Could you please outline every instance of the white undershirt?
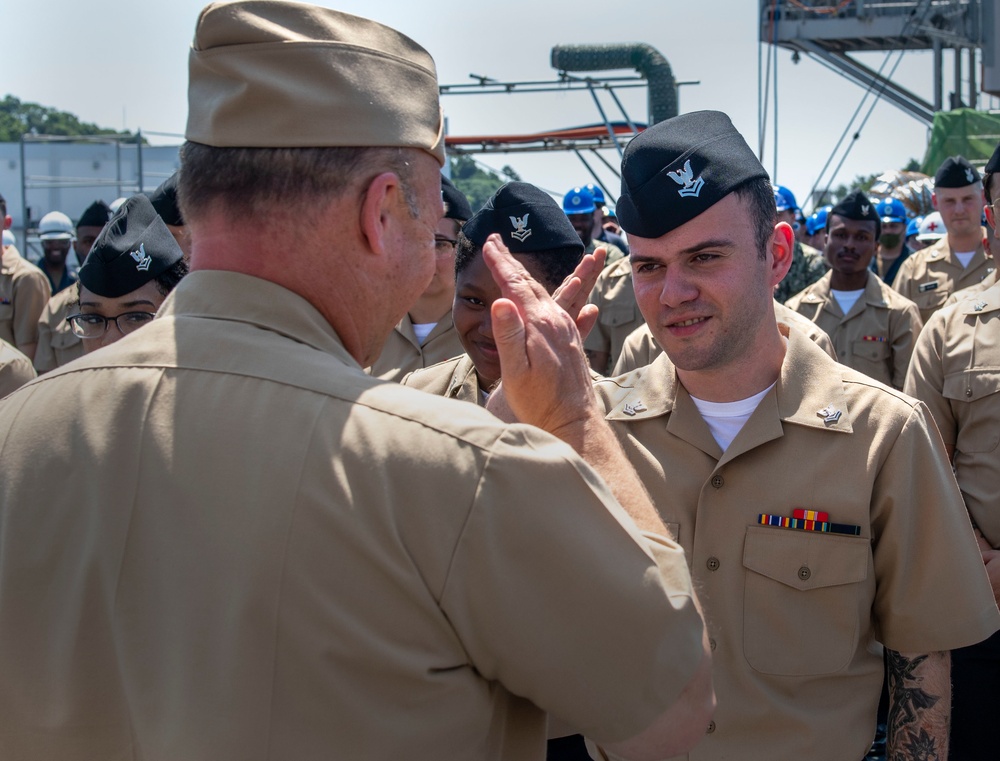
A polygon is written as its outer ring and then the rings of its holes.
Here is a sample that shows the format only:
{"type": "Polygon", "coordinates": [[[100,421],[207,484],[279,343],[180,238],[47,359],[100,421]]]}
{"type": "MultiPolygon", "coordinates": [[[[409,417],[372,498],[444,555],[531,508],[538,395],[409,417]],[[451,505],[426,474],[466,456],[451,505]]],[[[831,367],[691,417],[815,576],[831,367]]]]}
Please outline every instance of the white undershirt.
{"type": "Polygon", "coordinates": [[[858,300],[864,293],[864,289],[849,291],[835,290],[831,289],[832,294],[839,305],[844,315],[848,314],[858,300]]]}
{"type": "Polygon", "coordinates": [[[422,346],[428,336],[436,326],[437,322],[433,322],[431,323],[423,323],[419,324],[413,323],[412,327],[420,345],[422,346]]]}
{"type": "Polygon", "coordinates": [[[748,398],[728,403],[719,403],[702,400],[692,396],[692,400],[708,426],[714,438],[724,452],[735,438],[765,395],[776,385],[772,384],[768,388],[748,398]]]}
{"type": "Polygon", "coordinates": [[[964,268],[968,267],[969,263],[976,252],[972,251],[973,252],[955,252],[955,256],[961,263],[964,268]]]}

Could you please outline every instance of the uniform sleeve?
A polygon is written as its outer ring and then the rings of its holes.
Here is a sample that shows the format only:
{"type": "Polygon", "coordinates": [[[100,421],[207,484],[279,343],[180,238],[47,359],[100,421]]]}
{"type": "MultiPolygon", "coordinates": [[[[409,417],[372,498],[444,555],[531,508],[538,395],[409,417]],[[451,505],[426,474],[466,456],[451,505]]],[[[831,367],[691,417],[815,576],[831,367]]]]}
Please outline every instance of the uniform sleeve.
{"type": "Polygon", "coordinates": [[[618,741],[639,733],[677,699],[701,659],[702,622],[693,605],[690,577],[682,548],[666,538],[641,535],[596,474],[561,442],[544,443],[515,426],[498,441],[483,472],[475,502],[454,554],[441,603],[477,669],[486,679],[494,679],[598,741],[618,741]]]}
{"type": "MultiPolygon", "coordinates": [[[[607,327],[603,324],[600,314],[593,328],[584,341],[584,348],[589,351],[611,354],[611,337],[607,327]]],[[[596,305],[599,310],[604,309],[604,301],[602,290],[607,282],[602,276],[593,289],[587,303],[596,305]]]]}
{"type": "Polygon", "coordinates": [[[957,423],[949,401],[943,395],[944,378],[943,363],[943,346],[944,312],[936,312],[928,321],[915,342],[903,389],[905,393],[922,401],[928,408],[945,444],[950,450],[954,450],[957,439],[957,423]]]}
{"type": "Polygon", "coordinates": [[[892,288],[901,295],[912,301],[914,300],[913,277],[913,266],[914,260],[912,255],[902,263],[891,285],[892,288]]]}
{"type": "Polygon", "coordinates": [[[57,363],[52,344],[52,330],[49,324],[50,314],[48,306],[38,323],[38,331],[37,344],[33,362],[35,370],[40,374],[57,368],[57,363]]]}
{"type": "Polygon", "coordinates": [[[903,389],[908,369],[915,345],[923,325],[918,308],[911,302],[900,310],[891,310],[890,315],[893,365],[892,370],[892,384],[894,388],[903,389]]]}
{"type": "Polygon", "coordinates": [[[38,321],[51,295],[51,289],[44,273],[31,271],[18,275],[13,284],[13,296],[14,314],[12,327],[16,346],[36,343],[38,334],[38,321]]]}
{"type": "Polygon", "coordinates": [[[895,440],[884,444],[891,447],[878,473],[872,495],[873,560],[878,587],[873,608],[880,642],[896,651],[918,653],[956,649],[982,641],[1000,628],[1000,617],[957,482],[936,438],[933,423],[925,405],[917,402],[895,440]]]}
{"type": "Polygon", "coordinates": [[[0,364],[0,399],[9,394],[36,377],[36,373],[27,357],[20,356],[0,364]]]}

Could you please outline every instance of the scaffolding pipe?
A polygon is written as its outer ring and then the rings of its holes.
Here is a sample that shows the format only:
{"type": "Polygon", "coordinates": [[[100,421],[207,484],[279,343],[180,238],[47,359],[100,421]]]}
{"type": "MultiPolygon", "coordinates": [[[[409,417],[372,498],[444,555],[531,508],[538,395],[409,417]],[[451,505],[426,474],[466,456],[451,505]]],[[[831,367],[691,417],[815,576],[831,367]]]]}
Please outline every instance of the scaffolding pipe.
{"type": "Polygon", "coordinates": [[[676,82],[669,62],[659,51],[644,42],[609,45],[560,45],[552,48],[550,59],[552,67],[567,72],[601,71],[630,68],[635,69],[648,83],[648,94],[649,124],[654,124],[677,115],[678,111],[676,82]]]}

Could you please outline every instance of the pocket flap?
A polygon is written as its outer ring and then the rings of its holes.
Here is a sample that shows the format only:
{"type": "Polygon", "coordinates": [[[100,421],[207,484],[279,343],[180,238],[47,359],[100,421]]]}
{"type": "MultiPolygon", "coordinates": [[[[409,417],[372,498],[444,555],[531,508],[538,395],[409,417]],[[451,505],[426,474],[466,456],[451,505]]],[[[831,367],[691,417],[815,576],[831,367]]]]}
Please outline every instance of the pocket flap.
{"type": "Polygon", "coordinates": [[[942,395],[946,398],[966,402],[972,402],[1000,391],[1000,370],[994,369],[973,369],[949,375],[944,378],[942,386],[942,395]]]}
{"type": "Polygon", "coordinates": [[[629,304],[604,305],[600,309],[599,319],[602,324],[613,327],[629,323],[637,319],[637,307],[629,304]]]}
{"type": "Polygon", "coordinates": [[[766,526],[750,526],[747,531],[743,563],[747,569],[791,587],[804,590],[861,582],[867,578],[870,541],[865,538],[766,526]]]}
{"type": "Polygon", "coordinates": [[[852,349],[854,356],[873,361],[878,361],[886,359],[890,356],[891,351],[891,347],[888,342],[858,340],[853,342],[852,349]]]}

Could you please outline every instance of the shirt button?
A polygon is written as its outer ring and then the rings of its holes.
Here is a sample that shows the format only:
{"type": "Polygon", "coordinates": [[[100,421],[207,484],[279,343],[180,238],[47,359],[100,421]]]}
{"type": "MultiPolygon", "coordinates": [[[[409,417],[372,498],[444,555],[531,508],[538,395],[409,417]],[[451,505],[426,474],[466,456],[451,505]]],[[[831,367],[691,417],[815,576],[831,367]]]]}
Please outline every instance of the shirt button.
{"type": "Polygon", "coordinates": [[[724,479],[721,475],[717,474],[712,477],[710,484],[717,489],[721,488],[724,484],[724,479]]]}
{"type": "Polygon", "coordinates": [[[710,638],[709,642],[711,651],[715,651],[716,647],[716,642],[714,638],[710,638]]]}
{"type": "Polygon", "coordinates": [[[706,562],[706,567],[711,571],[715,571],[719,569],[720,565],[720,561],[715,557],[709,557],[706,562]]]}
{"type": "Polygon", "coordinates": [[[811,570],[806,566],[802,566],[798,571],[798,577],[803,581],[807,581],[811,576],[811,570]]]}
{"type": "Polygon", "coordinates": [[[972,389],[971,388],[967,388],[966,392],[965,392],[967,397],[971,397],[973,393],[972,389]]]}
{"type": "Polygon", "coordinates": [[[716,726],[714,720],[709,722],[709,724],[706,731],[708,735],[709,734],[714,733],[716,726]]]}

